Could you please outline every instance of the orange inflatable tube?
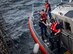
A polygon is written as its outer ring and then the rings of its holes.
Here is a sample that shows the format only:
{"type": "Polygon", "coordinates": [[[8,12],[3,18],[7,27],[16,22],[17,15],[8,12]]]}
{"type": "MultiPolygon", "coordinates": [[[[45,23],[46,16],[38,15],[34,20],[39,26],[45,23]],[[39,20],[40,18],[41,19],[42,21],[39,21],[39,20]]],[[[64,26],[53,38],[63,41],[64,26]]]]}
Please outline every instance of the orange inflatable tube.
{"type": "Polygon", "coordinates": [[[30,17],[28,21],[28,26],[31,33],[32,37],[36,44],[37,43],[38,43],[41,51],[42,53],[43,54],[48,54],[48,53],[41,43],[39,41],[37,37],[34,32],[30,23],[30,17]]]}

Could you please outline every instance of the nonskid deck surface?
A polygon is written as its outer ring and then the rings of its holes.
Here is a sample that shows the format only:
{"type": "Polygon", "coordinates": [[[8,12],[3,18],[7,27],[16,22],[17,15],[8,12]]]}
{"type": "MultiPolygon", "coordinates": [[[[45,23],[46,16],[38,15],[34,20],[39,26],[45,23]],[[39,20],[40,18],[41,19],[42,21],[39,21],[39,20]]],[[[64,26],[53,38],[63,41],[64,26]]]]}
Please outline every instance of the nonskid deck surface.
{"type": "MultiPolygon", "coordinates": [[[[60,52],[58,52],[57,45],[56,44],[54,45],[54,49],[52,51],[51,46],[49,39],[51,36],[48,28],[48,35],[47,33],[48,38],[45,37],[45,40],[42,40],[49,49],[55,54],[66,54],[66,50],[67,51],[65,47],[61,45],[62,46],[60,50],[60,52]]],[[[40,32],[39,21],[39,16],[38,12],[37,14],[38,10],[35,15],[35,12],[33,16],[34,18],[33,23],[34,29],[35,29],[39,36],[40,38],[41,36],[41,30],[40,32]]],[[[57,42],[53,42],[55,43],[57,42]]],[[[41,38],[41,39],[42,39],[43,38],[41,38]]]]}

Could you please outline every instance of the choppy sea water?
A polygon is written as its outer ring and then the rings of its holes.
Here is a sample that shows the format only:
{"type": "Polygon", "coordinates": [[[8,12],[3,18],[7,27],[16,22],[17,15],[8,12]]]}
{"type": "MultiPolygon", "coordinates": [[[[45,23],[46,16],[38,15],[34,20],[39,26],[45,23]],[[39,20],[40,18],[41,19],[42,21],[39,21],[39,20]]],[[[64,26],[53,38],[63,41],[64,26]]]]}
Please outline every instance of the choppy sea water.
{"type": "MultiPolygon", "coordinates": [[[[34,44],[34,42],[31,36],[30,32],[28,28],[28,18],[32,11],[32,4],[35,2],[38,8],[37,8],[38,10],[40,6],[37,4],[39,1],[40,4],[44,2],[44,0],[0,0],[0,17],[3,18],[5,23],[3,23],[4,28],[5,32],[6,33],[8,37],[12,39],[12,44],[11,42],[12,46],[8,49],[11,50],[10,53],[11,54],[30,54],[32,51],[34,44]]],[[[52,5],[56,5],[54,4],[60,3],[60,0],[49,0],[49,1],[52,5]]]]}

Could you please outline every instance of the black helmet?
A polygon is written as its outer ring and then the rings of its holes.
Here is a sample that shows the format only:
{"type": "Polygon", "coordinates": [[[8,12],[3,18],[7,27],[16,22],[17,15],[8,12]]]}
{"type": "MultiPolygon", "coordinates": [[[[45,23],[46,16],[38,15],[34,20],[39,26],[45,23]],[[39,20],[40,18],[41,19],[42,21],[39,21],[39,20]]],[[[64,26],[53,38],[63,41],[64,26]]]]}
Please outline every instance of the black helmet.
{"type": "Polygon", "coordinates": [[[51,23],[55,22],[55,20],[53,19],[51,19],[51,23]]]}
{"type": "Polygon", "coordinates": [[[44,11],[44,9],[41,10],[44,11]]]}

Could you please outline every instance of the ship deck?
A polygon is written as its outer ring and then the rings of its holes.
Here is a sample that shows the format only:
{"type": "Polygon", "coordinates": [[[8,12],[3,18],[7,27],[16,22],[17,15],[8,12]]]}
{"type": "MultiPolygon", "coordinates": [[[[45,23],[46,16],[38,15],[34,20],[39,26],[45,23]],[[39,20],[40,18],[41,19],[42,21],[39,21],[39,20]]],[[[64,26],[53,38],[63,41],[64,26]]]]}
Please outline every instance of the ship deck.
{"type": "MultiPolygon", "coordinates": [[[[33,23],[32,21],[33,25],[32,23],[34,30],[33,28],[34,32],[34,33],[38,34],[36,36],[38,39],[40,43],[41,41],[41,44],[48,49],[50,50],[47,50],[51,53],[49,54],[62,54],[69,53],[69,52],[63,44],[61,44],[61,48],[59,49],[62,51],[58,52],[57,45],[55,44],[54,48],[55,47],[52,51],[51,46],[51,42],[49,40],[50,37],[53,37],[50,35],[50,31],[51,30],[47,29],[48,35],[47,33],[48,37],[49,38],[44,37],[46,41],[47,39],[47,42],[45,42],[44,39],[43,41],[41,37],[40,39],[41,36],[39,24],[39,14],[37,13],[38,11],[35,13],[34,11],[33,16],[33,21],[32,19],[33,23]],[[48,43],[49,43],[49,44],[48,45],[48,43]],[[46,46],[44,46],[44,45],[45,45],[46,46]]],[[[57,42],[53,42],[55,43],[57,42]]]]}

